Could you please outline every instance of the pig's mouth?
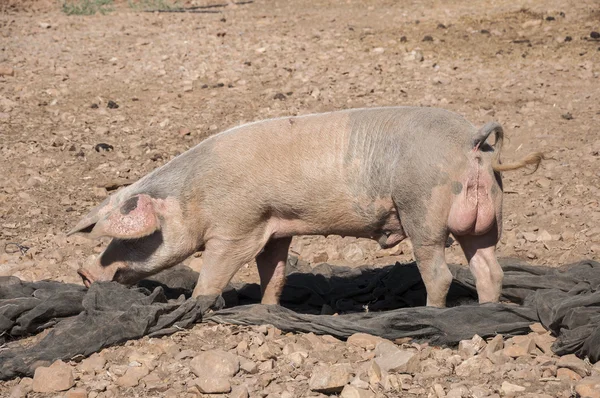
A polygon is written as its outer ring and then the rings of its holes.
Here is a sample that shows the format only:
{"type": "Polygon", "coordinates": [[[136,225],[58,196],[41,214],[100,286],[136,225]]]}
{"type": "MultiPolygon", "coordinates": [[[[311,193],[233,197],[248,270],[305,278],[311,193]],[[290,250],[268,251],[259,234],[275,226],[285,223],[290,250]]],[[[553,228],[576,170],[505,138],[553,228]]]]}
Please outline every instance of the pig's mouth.
{"type": "Polygon", "coordinates": [[[84,285],[89,289],[90,285],[94,282],[94,279],[90,273],[86,270],[83,268],[81,268],[77,270],[77,272],[82,279],[84,285]]]}

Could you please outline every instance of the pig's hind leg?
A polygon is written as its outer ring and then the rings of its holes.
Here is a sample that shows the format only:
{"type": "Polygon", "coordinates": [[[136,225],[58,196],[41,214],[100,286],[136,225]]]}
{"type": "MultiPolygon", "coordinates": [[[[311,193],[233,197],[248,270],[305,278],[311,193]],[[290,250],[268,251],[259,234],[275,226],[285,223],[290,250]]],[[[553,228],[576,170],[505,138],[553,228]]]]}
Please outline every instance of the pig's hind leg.
{"type": "Polygon", "coordinates": [[[292,239],[290,236],[285,238],[273,239],[267,243],[263,250],[256,258],[257,265],[260,278],[262,294],[261,304],[278,305],[281,293],[285,283],[285,271],[289,247],[292,239]]]}
{"type": "Polygon", "coordinates": [[[455,236],[460,244],[469,263],[470,269],[476,280],[476,287],[480,303],[489,302],[498,302],[501,293],[503,277],[503,271],[497,260],[495,252],[497,243],[499,239],[499,229],[495,226],[486,233],[482,235],[473,235],[455,236]]]}

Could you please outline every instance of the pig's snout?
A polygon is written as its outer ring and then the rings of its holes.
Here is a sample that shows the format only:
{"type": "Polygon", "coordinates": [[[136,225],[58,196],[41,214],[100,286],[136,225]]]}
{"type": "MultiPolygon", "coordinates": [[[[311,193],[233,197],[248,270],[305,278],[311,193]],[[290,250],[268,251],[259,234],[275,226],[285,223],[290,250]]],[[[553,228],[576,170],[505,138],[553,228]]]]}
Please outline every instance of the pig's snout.
{"type": "Polygon", "coordinates": [[[91,283],[95,282],[94,281],[93,277],[91,275],[87,270],[83,268],[78,268],[77,272],[82,279],[84,285],[88,288],[90,287],[91,283]]]}
{"type": "Polygon", "coordinates": [[[97,264],[92,264],[86,268],[83,267],[78,269],[77,272],[82,279],[85,286],[89,288],[92,283],[97,282],[101,282],[110,281],[114,280],[116,274],[119,268],[116,264],[104,267],[96,263],[97,264]]]}

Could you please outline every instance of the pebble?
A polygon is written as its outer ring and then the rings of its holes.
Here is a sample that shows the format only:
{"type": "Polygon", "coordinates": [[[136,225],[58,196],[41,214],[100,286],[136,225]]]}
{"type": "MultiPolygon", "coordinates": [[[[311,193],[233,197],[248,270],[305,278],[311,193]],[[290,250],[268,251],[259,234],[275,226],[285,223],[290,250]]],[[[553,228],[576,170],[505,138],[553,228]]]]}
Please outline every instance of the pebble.
{"type": "Polygon", "coordinates": [[[32,388],[34,392],[45,393],[64,391],[70,389],[74,384],[74,378],[71,366],[70,366],[59,360],[53,363],[50,367],[39,367],[35,370],[32,388]]]}
{"type": "Polygon", "coordinates": [[[341,398],[371,398],[375,397],[375,394],[371,391],[363,389],[358,388],[351,385],[345,385],[340,395],[341,398]]]}
{"type": "Polygon", "coordinates": [[[134,366],[128,367],[124,375],[120,377],[116,380],[116,384],[122,387],[134,387],[138,385],[140,380],[141,379],[149,374],[149,369],[144,365],[140,366],[134,366]]]}
{"type": "Polygon", "coordinates": [[[310,390],[327,394],[340,393],[345,385],[350,382],[352,375],[352,370],[350,364],[336,364],[331,366],[325,365],[319,365],[313,368],[311,377],[309,381],[309,386],[310,390]]]}
{"type": "Polygon", "coordinates": [[[205,377],[210,376],[216,378],[223,378],[232,377],[240,370],[240,361],[237,355],[220,350],[204,351],[190,361],[190,366],[193,372],[199,377],[205,377]]]}
{"type": "Polygon", "coordinates": [[[380,342],[387,341],[380,337],[364,333],[355,333],[348,338],[347,341],[348,344],[362,348],[367,350],[371,350],[375,348],[380,342]]]}
{"type": "Polygon", "coordinates": [[[0,76],[14,76],[15,71],[14,70],[12,67],[4,66],[0,65],[0,76]]]}
{"type": "Polygon", "coordinates": [[[570,354],[561,357],[556,364],[558,368],[567,368],[577,373],[579,376],[584,377],[589,374],[589,368],[584,361],[578,358],[575,354],[570,354]]]}
{"type": "Polygon", "coordinates": [[[231,385],[228,379],[223,377],[216,377],[212,375],[206,375],[198,378],[194,382],[196,386],[201,393],[208,394],[214,394],[229,393],[231,390],[231,385]]]}
{"type": "Polygon", "coordinates": [[[578,382],[576,386],[575,385],[575,390],[581,398],[600,398],[600,376],[590,376],[592,377],[587,377],[578,382]]]}

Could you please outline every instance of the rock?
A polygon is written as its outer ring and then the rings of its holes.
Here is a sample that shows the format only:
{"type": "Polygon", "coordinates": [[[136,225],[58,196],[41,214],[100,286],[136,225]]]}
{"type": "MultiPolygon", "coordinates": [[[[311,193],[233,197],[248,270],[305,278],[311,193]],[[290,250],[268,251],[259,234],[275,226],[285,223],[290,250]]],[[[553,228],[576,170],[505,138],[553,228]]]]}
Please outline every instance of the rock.
{"type": "Polygon", "coordinates": [[[531,324],[529,327],[531,331],[542,335],[548,332],[543,326],[541,323],[533,323],[535,324],[531,324]]]}
{"type": "Polygon", "coordinates": [[[341,392],[345,385],[349,383],[352,376],[350,364],[336,364],[330,366],[324,365],[320,365],[313,368],[312,375],[309,381],[309,386],[310,390],[327,394],[337,393],[341,392]]]}
{"type": "Polygon", "coordinates": [[[347,339],[347,343],[351,345],[359,347],[364,349],[371,350],[375,348],[378,344],[386,340],[380,337],[364,333],[355,333],[347,339]]]}
{"type": "Polygon", "coordinates": [[[509,340],[512,344],[504,347],[503,352],[506,355],[515,358],[523,356],[528,355],[534,352],[536,345],[534,339],[528,336],[516,336],[509,340]]]}
{"type": "Polygon", "coordinates": [[[462,385],[461,386],[455,387],[449,390],[447,394],[446,393],[446,398],[457,398],[470,397],[469,389],[466,386],[462,385]]]}
{"type": "Polygon", "coordinates": [[[53,363],[50,367],[38,367],[35,371],[32,388],[34,392],[44,393],[48,393],[69,390],[74,384],[74,379],[71,367],[63,362],[59,360],[53,363]]]}
{"type": "Polygon", "coordinates": [[[306,358],[308,358],[308,353],[302,351],[298,351],[291,354],[289,356],[290,363],[295,367],[297,368],[301,366],[302,366],[305,361],[306,358]]]}
{"type": "Polygon", "coordinates": [[[575,386],[575,390],[581,398],[600,398],[600,376],[595,376],[591,377],[587,377],[578,382],[579,383],[575,386]]]}
{"type": "Polygon", "coordinates": [[[401,350],[395,344],[386,341],[377,345],[375,352],[377,356],[375,359],[376,362],[383,371],[399,373],[408,373],[413,374],[419,370],[419,356],[415,351],[401,350]]]}
{"type": "Polygon", "coordinates": [[[0,76],[14,76],[14,70],[12,67],[4,66],[0,65],[0,76]]]}
{"type": "Polygon", "coordinates": [[[484,352],[488,357],[490,353],[491,354],[503,349],[504,347],[504,343],[503,336],[499,334],[499,335],[494,336],[487,344],[484,350],[484,352]]]}
{"type": "Polygon", "coordinates": [[[87,398],[88,396],[86,390],[82,389],[74,389],[67,391],[67,392],[64,397],[65,398],[87,398]]]}
{"type": "Polygon", "coordinates": [[[237,355],[220,350],[212,350],[203,352],[190,361],[190,366],[195,375],[203,378],[209,376],[215,378],[224,378],[233,377],[240,370],[240,361],[237,355]]]}
{"type": "Polygon", "coordinates": [[[253,361],[245,358],[241,358],[239,359],[240,363],[240,368],[249,374],[253,374],[257,373],[258,369],[258,368],[257,364],[253,361]]]}
{"type": "Polygon", "coordinates": [[[356,244],[352,243],[347,245],[342,249],[341,253],[344,259],[353,263],[361,263],[364,259],[364,253],[361,247],[356,244]]]}
{"type": "Polygon", "coordinates": [[[351,385],[346,385],[343,389],[340,395],[341,398],[369,398],[376,397],[374,393],[368,390],[358,388],[351,385]]]}
{"type": "Polygon", "coordinates": [[[249,396],[248,390],[246,386],[242,385],[238,386],[237,386],[232,389],[230,395],[229,393],[229,398],[248,398],[249,396]]]}
{"type": "Polygon", "coordinates": [[[573,354],[569,354],[561,357],[556,364],[558,368],[566,368],[570,369],[575,372],[580,376],[583,377],[587,376],[589,373],[588,365],[582,360],[573,354]]]}
{"type": "Polygon", "coordinates": [[[169,387],[169,385],[166,378],[161,377],[158,371],[154,371],[149,374],[140,380],[144,383],[146,391],[157,392],[162,392],[166,391],[169,387]]]}
{"type": "Polygon", "coordinates": [[[505,394],[506,395],[511,395],[515,394],[519,392],[522,392],[526,390],[526,388],[521,386],[510,383],[506,381],[504,381],[501,386],[501,392],[505,394]]]}
{"type": "Polygon", "coordinates": [[[458,350],[459,354],[465,358],[468,358],[478,354],[486,347],[487,343],[480,336],[476,335],[471,339],[467,340],[463,340],[459,342],[458,350]]]}
{"type": "Polygon", "coordinates": [[[495,371],[494,365],[489,359],[482,356],[475,356],[467,359],[454,369],[457,376],[464,377],[468,377],[475,374],[489,374],[495,371]]]}
{"type": "Polygon", "coordinates": [[[129,355],[128,360],[130,363],[135,362],[145,365],[149,370],[153,370],[156,366],[155,362],[156,356],[151,354],[144,354],[137,352],[133,352],[133,353],[129,355]]]}
{"type": "Polygon", "coordinates": [[[32,390],[33,379],[27,377],[23,377],[25,378],[22,378],[18,385],[15,386],[11,391],[10,398],[25,398],[32,390]]]}
{"type": "Polygon", "coordinates": [[[140,366],[132,366],[128,367],[124,375],[120,377],[116,380],[116,384],[124,388],[129,387],[134,387],[138,385],[140,380],[141,379],[149,374],[149,369],[144,365],[140,366]]]}
{"type": "Polygon", "coordinates": [[[552,346],[556,339],[555,337],[551,336],[549,332],[544,333],[546,334],[542,334],[534,336],[534,341],[536,345],[536,346],[540,348],[544,354],[549,355],[553,355],[552,346]]]}
{"type": "Polygon", "coordinates": [[[215,377],[207,375],[208,376],[202,376],[195,380],[194,383],[200,392],[204,394],[213,394],[228,393],[231,391],[231,387],[230,383],[227,378],[221,377],[215,377]]]}
{"type": "Polygon", "coordinates": [[[581,380],[582,378],[579,374],[572,370],[567,368],[559,368],[556,373],[557,378],[566,382],[577,381],[581,380]]]}
{"type": "Polygon", "coordinates": [[[374,361],[370,361],[369,365],[367,369],[367,374],[369,381],[369,382],[372,386],[376,386],[377,384],[381,383],[384,375],[381,370],[381,369],[378,364],[374,361]]]}

